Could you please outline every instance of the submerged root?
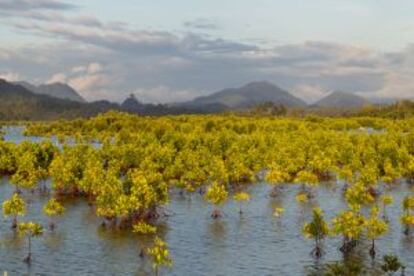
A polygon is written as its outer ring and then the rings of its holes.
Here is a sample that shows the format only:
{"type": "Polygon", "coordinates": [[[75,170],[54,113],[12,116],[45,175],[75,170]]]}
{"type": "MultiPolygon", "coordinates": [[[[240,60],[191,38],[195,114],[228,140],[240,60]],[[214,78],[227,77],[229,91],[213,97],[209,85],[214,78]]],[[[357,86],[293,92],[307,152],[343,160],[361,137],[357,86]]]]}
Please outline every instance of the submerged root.
{"type": "Polygon", "coordinates": [[[352,252],[353,250],[357,245],[357,241],[355,240],[351,240],[349,241],[345,241],[342,246],[341,246],[339,250],[345,255],[346,255],[352,252]]]}
{"type": "Polygon", "coordinates": [[[369,254],[372,259],[375,259],[376,254],[375,247],[372,246],[369,251],[369,254]]]}
{"type": "Polygon", "coordinates": [[[11,229],[16,230],[18,225],[17,220],[17,218],[13,218],[12,225],[11,224],[11,229]]]}
{"type": "Polygon", "coordinates": [[[141,259],[145,257],[145,250],[143,249],[141,249],[139,255],[139,256],[141,259]]]}
{"type": "Polygon", "coordinates": [[[23,261],[24,262],[30,266],[31,264],[32,258],[31,253],[28,253],[27,257],[24,258],[23,261]]]}
{"type": "Polygon", "coordinates": [[[54,231],[56,227],[55,223],[54,222],[50,222],[49,224],[49,228],[51,232],[55,232],[54,231]]]}
{"type": "Polygon", "coordinates": [[[317,259],[319,259],[323,256],[324,252],[322,248],[318,245],[311,251],[311,253],[310,254],[317,259]]]}
{"type": "Polygon", "coordinates": [[[279,186],[275,186],[269,193],[269,197],[275,198],[276,197],[280,195],[283,189],[283,187],[279,186]]]}

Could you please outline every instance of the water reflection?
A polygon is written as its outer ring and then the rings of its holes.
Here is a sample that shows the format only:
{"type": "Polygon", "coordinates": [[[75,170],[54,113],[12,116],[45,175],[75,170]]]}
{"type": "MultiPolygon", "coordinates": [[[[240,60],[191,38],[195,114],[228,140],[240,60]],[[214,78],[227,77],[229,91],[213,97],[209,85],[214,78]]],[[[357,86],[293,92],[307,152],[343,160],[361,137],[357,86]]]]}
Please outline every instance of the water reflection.
{"type": "Polygon", "coordinates": [[[222,241],[224,241],[226,237],[227,229],[227,222],[220,219],[216,219],[209,223],[208,230],[208,236],[210,236],[212,240],[212,241],[216,242],[216,244],[220,245],[222,241]]]}
{"type": "Polygon", "coordinates": [[[58,252],[60,250],[64,249],[64,242],[66,239],[66,234],[62,231],[64,230],[58,230],[58,228],[55,228],[55,231],[53,232],[46,233],[46,234],[43,240],[44,245],[46,246],[52,251],[58,252]]]}

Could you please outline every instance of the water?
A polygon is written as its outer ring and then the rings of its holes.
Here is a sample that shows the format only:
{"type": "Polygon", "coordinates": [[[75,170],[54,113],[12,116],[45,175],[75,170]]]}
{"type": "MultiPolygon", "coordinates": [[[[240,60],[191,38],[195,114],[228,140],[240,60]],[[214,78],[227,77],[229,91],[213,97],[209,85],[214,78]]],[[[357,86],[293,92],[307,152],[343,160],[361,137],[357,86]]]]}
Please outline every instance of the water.
{"type": "MultiPolygon", "coordinates": [[[[230,202],[222,207],[225,215],[221,220],[212,220],[209,216],[212,208],[198,195],[194,195],[190,198],[174,194],[168,209],[175,214],[161,223],[161,235],[169,244],[174,264],[172,270],[163,270],[165,275],[306,275],[318,266],[309,253],[314,242],[303,238],[300,231],[303,224],[310,216],[310,206],[297,204],[295,200],[296,188],[288,188],[283,191],[283,197],[272,199],[267,197],[270,187],[261,183],[251,188],[252,200],[249,204],[243,206],[244,214],[240,218],[237,204],[230,202]],[[275,206],[282,206],[287,210],[281,218],[272,217],[272,211],[275,206]]],[[[81,200],[65,203],[66,213],[58,222],[55,233],[46,232],[43,236],[33,241],[34,262],[28,268],[22,261],[26,253],[26,245],[23,240],[14,237],[10,228],[10,220],[3,219],[0,228],[1,239],[0,248],[0,270],[9,271],[9,275],[146,275],[152,271],[148,260],[138,258],[139,244],[150,245],[150,239],[136,236],[127,232],[104,230],[100,227],[100,220],[94,216],[94,210],[81,200]]],[[[390,232],[378,241],[378,257],[390,253],[398,254],[408,267],[407,272],[414,271],[413,241],[404,237],[398,218],[401,210],[398,204],[393,204],[388,210],[391,221],[390,232]]],[[[344,205],[340,196],[340,190],[328,186],[318,189],[317,202],[326,213],[328,219],[344,205]]],[[[31,193],[23,195],[30,205],[27,217],[47,226],[48,220],[42,214],[41,209],[47,198],[31,193]]],[[[340,238],[328,238],[324,244],[325,255],[320,262],[321,264],[342,259],[338,249],[340,238]]],[[[12,195],[13,188],[5,177],[0,185],[0,201],[12,195]]],[[[402,186],[391,191],[397,203],[407,190],[402,186]]],[[[362,258],[369,266],[368,244],[363,250],[362,258]]]]}
{"type": "MultiPolygon", "coordinates": [[[[167,207],[172,216],[160,222],[160,236],[168,242],[174,265],[171,269],[162,269],[160,275],[306,275],[319,269],[324,264],[343,259],[338,249],[342,241],[338,238],[328,238],[324,243],[325,256],[317,263],[309,254],[313,247],[313,241],[305,239],[300,232],[304,222],[310,219],[312,206],[317,204],[325,211],[327,219],[331,219],[339,210],[345,207],[342,197],[340,184],[322,184],[318,189],[315,202],[303,205],[297,203],[294,198],[298,190],[297,186],[287,186],[278,198],[268,198],[270,186],[262,183],[251,186],[248,190],[252,196],[251,202],[243,206],[244,213],[241,218],[238,212],[239,205],[231,201],[221,207],[225,217],[214,221],[210,217],[212,207],[197,194],[184,197],[175,192],[171,196],[171,202],[167,207]],[[272,213],[275,206],[284,206],[285,214],[280,218],[273,217],[272,213]]],[[[82,200],[65,201],[66,213],[57,222],[55,233],[46,232],[42,237],[33,240],[33,261],[30,267],[22,262],[27,250],[25,240],[15,237],[10,228],[11,220],[2,218],[0,226],[0,271],[8,271],[10,275],[149,275],[153,271],[149,259],[139,259],[140,244],[146,246],[151,244],[151,238],[134,235],[128,232],[105,230],[100,227],[101,220],[94,215],[94,210],[82,200]]],[[[409,192],[408,184],[401,184],[389,191],[394,197],[395,203],[387,209],[390,220],[390,232],[377,242],[377,262],[385,254],[396,253],[407,267],[406,275],[414,275],[414,239],[405,237],[399,222],[402,197],[409,192]]],[[[28,214],[25,219],[37,221],[47,226],[48,220],[42,213],[42,207],[49,197],[24,192],[23,197],[29,202],[28,214]]],[[[0,201],[10,197],[14,189],[6,177],[0,181],[0,201]]],[[[358,248],[360,258],[368,268],[379,264],[373,264],[368,255],[369,243],[358,248]]]]}
{"type": "Polygon", "coordinates": [[[54,144],[58,144],[56,137],[51,137],[53,138],[49,139],[42,137],[37,137],[33,136],[29,137],[24,136],[23,133],[25,129],[24,126],[3,126],[2,131],[3,129],[4,135],[3,137],[5,141],[10,141],[16,143],[22,143],[23,141],[42,142],[40,141],[51,140],[54,144]]]}

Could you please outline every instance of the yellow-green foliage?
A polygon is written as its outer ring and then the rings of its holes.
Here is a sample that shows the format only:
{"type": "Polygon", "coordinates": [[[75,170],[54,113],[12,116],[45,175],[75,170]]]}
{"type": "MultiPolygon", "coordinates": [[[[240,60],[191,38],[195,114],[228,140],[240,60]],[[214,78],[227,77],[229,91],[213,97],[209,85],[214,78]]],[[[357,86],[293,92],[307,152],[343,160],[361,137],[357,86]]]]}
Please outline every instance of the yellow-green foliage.
{"type": "Polygon", "coordinates": [[[155,234],[157,230],[157,228],[156,227],[141,221],[133,224],[133,231],[134,233],[143,234],[155,234]]]}
{"type": "Polygon", "coordinates": [[[206,200],[214,205],[220,205],[224,203],[227,199],[228,193],[223,185],[216,182],[209,187],[205,195],[205,198],[206,200]]]}
{"type": "Polygon", "coordinates": [[[41,225],[34,222],[23,222],[18,224],[18,233],[24,236],[30,237],[34,237],[39,236],[43,234],[43,228],[41,225]]]}
{"type": "MultiPolygon", "coordinates": [[[[394,120],[370,117],[340,118],[328,118],[313,116],[294,118],[265,116],[217,115],[190,115],[151,117],[144,117],[115,112],[109,112],[89,119],[30,124],[26,133],[41,136],[58,136],[62,142],[75,141],[58,149],[49,143],[25,143],[14,145],[0,140],[0,174],[11,176],[12,182],[20,188],[34,189],[40,180],[50,177],[52,181],[52,193],[58,196],[84,197],[94,208],[97,215],[116,223],[132,223],[139,221],[133,228],[136,232],[153,232],[147,223],[158,217],[160,211],[169,201],[170,192],[178,190],[182,194],[205,192],[204,199],[215,206],[225,203],[229,196],[229,191],[239,191],[256,182],[264,179],[275,186],[288,183],[294,186],[305,185],[295,199],[302,203],[308,202],[313,194],[317,195],[318,183],[331,177],[345,180],[345,193],[346,209],[338,213],[332,223],[332,233],[350,239],[357,239],[365,235],[373,239],[386,233],[386,227],[375,208],[370,216],[364,218],[363,211],[381,203],[384,208],[392,202],[390,196],[378,197],[384,185],[398,185],[401,178],[414,179],[414,119],[394,120]],[[98,147],[91,142],[100,142],[98,147]]],[[[327,232],[321,213],[314,211],[313,220],[305,226],[304,232],[311,237],[325,237],[327,232]]],[[[403,203],[402,223],[407,226],[414,225],[414,204],[411,196],[407,196],[403,203]]],[[[2,204],[4,215],[16,216],[24,214],[24,202],[11,199],[2,204]]],[[[59,208],[50,203],[45,213],[52,216],[60,213],[59,208]]],[[[231,199],[242,202],[251,199],[247,193],[238,193],[231,199]]],[[[284,212],[280,210],[274,213],[279,216],[284,212]]]]}
{"type": "Polygon", "coordinates": [[[348,210],[350,211],[343,211],[333,219],[332,224],[332,233],[336,235],[341,235],[348,239],[359,239],[364,229],[365,222],[365,218],[359,213],[354,211],[348,210]]]}
{"type": "Polygon", "coordinates": [[[321,209],[319,208],[314,208],[313,210],[313,214],[312,221],[308,223],[305,224],[303,228],[303,233],[306,237],[310,239],[314,239],[317,241],[319,241],[325,238],[329,233],[329,228],[323,217],[323,213],[321,209]]]}
{"type": "Polygon", "coordinates": [[[379,212],[378,208],[374,206],[371,210],[371,213],[369,218],[365,220],[365,225],[367,238],[373,240],[377,239],[379,237],[387,233],[388,229],[388,225],[385,221],[380,218],[379,217],[379,212]]]}
{"type": "Polygon", "coordinates": [[[240,192],[236,193],[233,197],[235,201],[239,201],[240,202],[245,201],[249,201],[251,197],[249,196],[251,195],[246,192],[240,192]]]}
{"type": "Polygon", "coordinates": [[[61,203],[54,198],[52,198],[46,203],[43,209],[43,210],[46,215],[51,217],[58,216],[62,215],[64,213],[65,209],[61,203]]]}
{"type": "Polygon", "coordinates": [[[154,246],[150,248],[148,248],[148,254],[152,257],[153,265],[154,269],[158,269],[160,267],[164,266],[171,267],[173,263],[172,259],[171,259],[167,245],[167,243],[162,240],[158,237],[156,237],[154,241],[154,246]]]}
{"type": "Polygon", "coordinates": [[[9,199],[4,201],[3,204],[3,215],[7,217],[12,216],[16,217],[17,216],[24,216],[26,213],[26,204],[23,198],[19,196],[20,195],[16,193],[9,199]]]}
{"type": "Polygon", "coordinates": [[[413,215],[414,209],[414,196],[406,196],[403,200],[402,206],[403,208],[403,213],[401,216],[401,220],[402,224],[408,227],[414,226],[414,213],[413,215]]]}

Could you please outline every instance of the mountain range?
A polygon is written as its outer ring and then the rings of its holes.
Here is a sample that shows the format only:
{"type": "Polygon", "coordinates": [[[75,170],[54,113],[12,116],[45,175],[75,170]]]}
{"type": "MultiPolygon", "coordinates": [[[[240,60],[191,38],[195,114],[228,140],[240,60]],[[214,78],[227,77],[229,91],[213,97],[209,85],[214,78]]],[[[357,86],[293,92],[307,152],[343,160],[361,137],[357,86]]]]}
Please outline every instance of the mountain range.
{"type": "Polygon", "coordinates": [[[341,92],[334,92],[313,104],[309,106],[302,100],[273,84],[265,81],[253,82],[238,88],[231,88],[222,90],[207,96],[199,97],[187,102],[168,104],[146,104],[139,101],[136,96],[131,95],[120,104],[107,101],[86,102],[73,88],[66,84],[59,83],[47,84],[36,86],[26,82],[9,82],[0,79],[0,120],[16,119],[21,120],[39,120],[61,118],[87,117],[110,110],[116,110],[145,115],[155,115],[201,113],[214,113],[232,110],[236,111],[245,110],[268,103],[276,106],[299,109],[304,109],[308,107],[315,108],[358,108],[370,103],[367,99],[351,93],[341,92]]]}
{"type": "Polygon", "coordinates": [[[75,91],[71,88],[62,90],[53,90],[52,88],[65,86],[59,85],[52,85],[48,91],[56,91],[51,96],[44,93],[36,93],[32,91],[34,88],[26,83],[23,85],[19,83],[8,82],[0,78],[0,120],[50,120],[62,118],[67,118],[69,119],[81,117],[90,117],[111,110],[115,110],[128,112],[145,115],[160,115],[173,114],[196,113],[203,113],[206,111],[158,104],[142,104],[134,97],[130,97],[121,104],[110,102],[105,100],[90,102],[82,101],[72,93],[70,100],[65,94],[56,92],[57,91],[75,91]]]}

